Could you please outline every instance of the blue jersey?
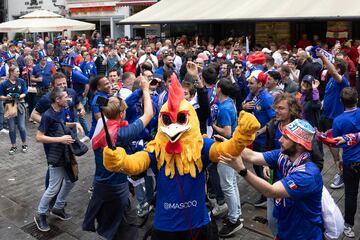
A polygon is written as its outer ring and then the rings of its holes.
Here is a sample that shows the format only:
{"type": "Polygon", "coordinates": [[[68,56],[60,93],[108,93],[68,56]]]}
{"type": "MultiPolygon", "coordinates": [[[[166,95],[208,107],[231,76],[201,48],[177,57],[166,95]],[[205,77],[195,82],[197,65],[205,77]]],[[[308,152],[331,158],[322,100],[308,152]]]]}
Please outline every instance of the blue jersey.
{"type": "MultiPolygon", "coordinates": [[[[78,97],[77,97],[76,93],[73,89],[69,88],[67,90],[68,95],[71,99],[71,100],[68,105],[68,108],[64,108],[62,111],[64,112],[64,117],[63,121],[66,122],[73,122],[77,121],[77,116],[75,113],[76,110],[75,107],[80,102],[78,97]]],[[[38,113],[42,114],[48,110],[51,106],[51,99],[50,97],[51,93],[46,93],[46,94],[42,96],[36,104],[35,109],[38,113]]]]}
{"type": "Polygon", "coordinates": [[[89,78],[84,75],[82,71],[78,67],[74,67],[72,71],[71,79],[72,85],[73,83],[73,88],[76,92],[78,96],[81,96],[83,93],[85,89],[85,85],[89,83],[89,78]]]}
{"type": "MultiPolygon", "coordinates": [[[[332,133],[333,137],[336,137],[341,136],[345,134],[352,133],[356,133],[360,132],[360,109],[356,107],[356,109],[350,111],[346,111],[335,118],[334,122],[333,120],[332,133]]],[[[348,166],[353,162],[360,162],[360,145],[359,141],[356,145],[348,147],[344,147],[343,149],[343,153],[342,157],[344,165],[348,166]]]]}
{"type": "MultiPolygon", "coordinates": [[[[42,116],[38,130],[43,133],[47,136],[54,136],[55,133],[62,132],[63,128],[62,123],[64,123],[63,119],[65,118],[65,113],[63,108],[58,112],[54,111],[54,109],[50,106],[44,113],[42,116]]],[[[45,154],[47,157],[49,153],[49,149],[52,143],[44,143],[43,145],[44,145],[45,154]]]]}
{"type": "Polygon", "coordinates": [[[50,85],[51,80],[50,80],[52,72],[53,65],[52,62],[50,62],[46,61],[46,63],[44,67],[41,67],[40,64],[37,64],[34,68],[32,74],[33,75],[37,78],[41,76],[42,78],[42,82],[38,82],[37,85],[37,87],[43,87],[47,88],[51,86],[50,85]]]}
{"type": "MultiPolygon", "coordinates": [[[[246,98],[246,102],[250,101],[254,101],[256,105],[255,106],[253,110],[253,113],[261,125],[261,128],[265,126],[271,119],[275,117],[275,112],[272,107],[273,102],[274,98],[273,97],[268,91],[264,89],[259,92],[258,96],[254,96],[250,93],[246,98]]],[[[254,142],[255,144],[264,145],[265,145],[265,142],[266,138],[265,134],[261,134],[259,135],[258,135],[254,142]]]]}
{"type": "MultiPolygon", "coordinates": [[[[96,170],[94,178],[97,183],[107,184],[112,185],[117,185],[122,183],[127,182],[127,175],[117,172],[111,172],[105,169],[103,162],[103,148],[95,150],[94,151],[96,167],[96,170]]],[[[118,130],[116,146],[125,147],[139,135],[143,131],[144,127],[142,121],[139,119],[134,122],[126,126],[119,128],[118,130]]]]}
{"type": "Polygon", "coordinates": [[[15,81],[17,82],[14,84],[11,83],[10,80],[6,80],[0,84],[0,96],[6,96],[9,94],[16,93],[20,95],[23,94],[27,94],[28,92],[28,91],[26,83],[23,79],[19,78],[15,81]]]}
{"type": "Polygon", "coordinates": [[[158,109],[161,109],[163,105],[167,102],[168,98],[168,91],[166,88],[164,91],[159,94],[158,102],[157,105],[158,109]]]}
{"type": "Polygon", "coordinates": [[[323,183],[320,171],[314,163],[308,161],[310,154],[306,152],[299,157],[294,163],[291,163],[287,156],[281,153],[279,149],[272,151],[263,153],[264,159],[271,168],[276,169],[280,180],[290,197],[281,199],[274,199],[274,206],[273,216],[278,219],[278,237],[282,239],[305,240],[303,239],[314,240],[323,240],[323,235],[322,231],[323,225],[321,210],[321,203],[323,183]],[[293,165],[299,161],[303,162],[298,165],[293,165]]]}
{"type": "Polygon", "coordinates": [[[95,76],[97,75],[97,71],[95,63],[92,61],[88,62],[84,61],[80,63],[80,67],[82,71],[87,78],[90,78],[91,76],[95,76]]]}
{"type": "Polygon", "coordinates": [[[6,76],[6,69],[5,65],[7,64],[4,63],[0,68],[0,77],[2,77],[6,76]]]}
{"type": "Polygon", "coordinates": [[[234,132],[237,125],[237,121],[236,108],[232,99],[230,97],[219,104],[218,111],[217,122],[217,126],[221,127],[219,128],[223,128],[226,126],[231,126],[231,136],[233,132],[234,132]]]}
{"type": "Polygon", "coordinates": [[[331,77],[326,85],[323,104],[323,115],[327,118],[332,120],[339,115],[344,111],[344,107],[340,100],[340,93],[342,89],[349,86],[349,83],[347,79],[343,76],[342,77],[342,81],[341,83],[337,83],[333,77],[331,77]]]}
{"type": "Polygon", "coordinates": [[[156,208],[153,226],[156,229],[162,231],[174,232],[179,231],[189,231],[190,227],[189,224],[191,224],[191,229],[200,228],[208,224],[210,220],[205,203],[205,170],[209,163],[209,154],[210,148],[214,141],[205,137],[202,150],[203,162],[203,169],[200,173],[196,171],[196,178],[191,177],[191,175],[187,174],[180,176],[175,166],[175,175],[172,179],[165,175],[165,164],[158,171],[157,166],[157,161],[154,153],[149,153],[151,161],[150,167],[156,175],[157,181],[157,189],[156,208]]]}

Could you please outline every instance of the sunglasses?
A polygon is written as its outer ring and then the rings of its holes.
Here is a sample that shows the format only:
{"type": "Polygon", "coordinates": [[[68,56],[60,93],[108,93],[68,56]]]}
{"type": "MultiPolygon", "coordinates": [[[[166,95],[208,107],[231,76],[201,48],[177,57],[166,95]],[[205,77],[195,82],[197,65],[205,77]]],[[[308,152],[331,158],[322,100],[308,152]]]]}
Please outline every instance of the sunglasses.
{"type": "Polygon", "coordinates": [[[236,66],[233,68],[238,69],[242,69],[244,67],[240,66],[236,66]]]}
{"type": "MultiPolygon", "coordinates": [[[[189,113],[185,111],[181,111],[183,112],[179,112],[177,115],[176,123],[180,124],[181,125],[186,125],[188,122],[189,113]]],[[[173,123],[169,114],[165,112],[161,112],[163,113],[160,113],[160,118],[163,124],[163,125],[168,126],[172,124],[174,124],[173,123]]]]}

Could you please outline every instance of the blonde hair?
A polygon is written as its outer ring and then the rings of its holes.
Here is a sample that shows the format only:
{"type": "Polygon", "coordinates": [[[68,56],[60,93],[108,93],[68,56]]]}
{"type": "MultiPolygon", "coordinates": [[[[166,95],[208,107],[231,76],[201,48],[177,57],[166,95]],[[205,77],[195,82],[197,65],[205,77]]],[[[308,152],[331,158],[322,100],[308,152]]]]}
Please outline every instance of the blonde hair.
{"type": "Polygon", "coordinates": [[[112,120],[116,120],[121,112],[125,111],[127,108],[125,101],[118,97],[114,97],[114,96],[109,98],[107,106],[102,108],[102,110],[104,114],[108,119],[112,120]]]}
{"type": "Polygon", "coordinates": [[[25,63],[29,61],[32,61],[33,63],[33,57],[30,55],[29,55],[25,57],[24,58],[25,63]]]}

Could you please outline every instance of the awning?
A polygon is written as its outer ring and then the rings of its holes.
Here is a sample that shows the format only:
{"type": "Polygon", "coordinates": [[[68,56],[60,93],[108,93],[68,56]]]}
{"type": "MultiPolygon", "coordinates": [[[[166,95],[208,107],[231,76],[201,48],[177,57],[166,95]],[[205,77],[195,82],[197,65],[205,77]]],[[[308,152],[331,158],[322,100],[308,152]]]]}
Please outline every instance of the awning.
{"type": "Polygon", "coordinates": [[[120,0],[120,2],[116,4],[119,6],[149,6],[153,5],[158,2],[155,0],[120,0]]]}
{"type": "Polygon", "coordinates": [[[39,10],[25,15],[16,20],[5,22],[0,24],[0,32],[58,32],[66,30],[74,31],[77,30],[91,30],[95,29],[95,24],[75,20],[64,18],[63,16],[47,11],[43,10],[39,10]]]}
{"type": "Polygon", "coordinates": [[[281,21],[304,20],[311,20],[315,19],[322,20],[336,20],[360,18],[359,0],[328,0],[326,1],[306,0],[216,0],[161,0],[161,1],[130,17],[119,22],[123,24],[166,23],[193,23],[208,22],[241,21],[281,21]]]}

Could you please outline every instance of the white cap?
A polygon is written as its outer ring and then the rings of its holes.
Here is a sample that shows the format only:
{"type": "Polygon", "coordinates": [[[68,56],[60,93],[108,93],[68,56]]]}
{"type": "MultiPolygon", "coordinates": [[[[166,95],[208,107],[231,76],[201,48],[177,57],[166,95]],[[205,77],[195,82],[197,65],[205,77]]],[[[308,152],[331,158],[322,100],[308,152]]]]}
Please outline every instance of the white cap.
{"type": "Polygon", "coordinates": [[[264,53],[270,54],[272,51],[271,50],[267,48],[263,48],[262,51],[264,53]]]}

